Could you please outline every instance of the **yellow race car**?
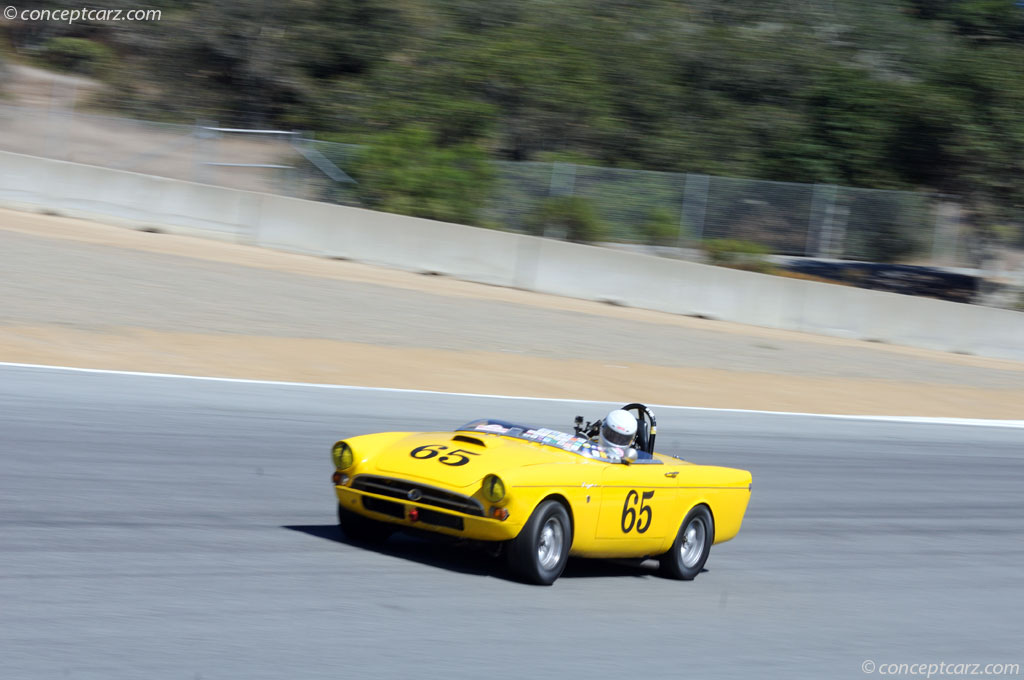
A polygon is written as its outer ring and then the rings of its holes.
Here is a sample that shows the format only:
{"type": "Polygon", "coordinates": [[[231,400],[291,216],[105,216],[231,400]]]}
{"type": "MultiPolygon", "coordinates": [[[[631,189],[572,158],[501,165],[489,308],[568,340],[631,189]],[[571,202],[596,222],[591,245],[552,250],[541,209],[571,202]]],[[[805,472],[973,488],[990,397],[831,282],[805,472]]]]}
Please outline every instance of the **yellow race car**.
{"type": "Polygon", "coordinates": [[[650,409],[641,404],[628,404],[623,409],[636,414],[637,428],[629,453],[617,459],[606,455],[594,437],[599,422],[585,424],[578,416],[574,434],[491,419],[477,420],[450,432],[391,432],[356,436],[335,443],[332,450],[339,522],[346,535],[359,542],[381,541],[403,526],[488,543],[504,552],[512,572],[525,581],[548,585],[560,577],[570,554],[585,557],[612,558],[658,557],[663,574],[688,581],[702,570],[712,545],[732,539],[738,533],[750,496],[752,476],[748,471],[695,464],[655,452],[656,422],[650,409]]]}

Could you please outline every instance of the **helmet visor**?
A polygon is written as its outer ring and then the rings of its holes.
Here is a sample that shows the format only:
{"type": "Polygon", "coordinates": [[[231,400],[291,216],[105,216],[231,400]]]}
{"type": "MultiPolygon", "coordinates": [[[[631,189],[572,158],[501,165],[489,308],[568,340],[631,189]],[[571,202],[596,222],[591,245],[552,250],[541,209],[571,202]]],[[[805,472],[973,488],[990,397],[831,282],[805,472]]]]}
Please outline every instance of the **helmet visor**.
{"type": "Polygon", "coordinates": [[[628,447],[632,442],[634,435],[633,433],[624,433],[618,432],[608,425],[604,424],[601,431],[602,438],[607,442],[613,446],[623,448],[628,447]]]}

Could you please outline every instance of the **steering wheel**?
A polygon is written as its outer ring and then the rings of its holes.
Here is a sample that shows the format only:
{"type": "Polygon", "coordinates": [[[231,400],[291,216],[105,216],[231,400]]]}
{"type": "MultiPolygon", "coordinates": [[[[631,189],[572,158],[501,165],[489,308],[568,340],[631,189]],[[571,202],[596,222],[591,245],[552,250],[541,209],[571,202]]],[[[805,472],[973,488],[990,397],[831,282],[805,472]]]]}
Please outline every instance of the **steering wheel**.
{"type": "Polygon", "coordinates": [[[648,458],[653,455],[656,432],[656,420],[651,410],[645,405],[638,403],[631,403],[621,407],[621,409],[633,413],[637,420],[637,431],[635,443],[635,447],[637,451],[646,453],[648,458]]]}

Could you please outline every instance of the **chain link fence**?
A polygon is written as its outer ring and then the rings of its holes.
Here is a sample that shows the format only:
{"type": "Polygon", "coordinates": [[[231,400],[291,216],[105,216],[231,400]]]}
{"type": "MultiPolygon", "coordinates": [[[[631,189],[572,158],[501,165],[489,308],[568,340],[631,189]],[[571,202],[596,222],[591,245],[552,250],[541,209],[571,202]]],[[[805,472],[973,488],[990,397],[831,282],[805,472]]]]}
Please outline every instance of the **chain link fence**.
{"type": "MultiPolygon", "coordinates": [[[[776,254],[825,258],[967,266],[976,258],[962,235],[959,206],[948,197],[919,193],[804,184],[542,162],[495,162],[495,177],[489,201],[479,211],[477,225],[522,232],[550,198],[572,196],[583,199],[595,213],[605,241],[639,247],[656,243],[666,255],[665,247],[694,248],[707,239],[728,239],[755,243],[776,254]]],[[[347,174],[360,153],[373,152],[354,145],[315,141],[296,131],[230,131],[209,120],[186,126],[83,113],[60,107],[36,108],[0,105],[0,149],[241,189],[285,194],[312,200],[359,206],[359,190],[347,174]]]]}
{"type": "Polygon", "coordinates": [[[610,241],[645,245],[654,242],[651,225],[673,221],[677,230],[669,242],[692,247],[706,239],[730,239],[757,243],[775,254],[878,261],[897,260],[953,265],[962,263],[965,256],[959,240],[959,209],[944,196],[928,194],[709,176],[619,169],[559,163],[499,163],[495,189],[484,213],[484,223],[522,232],[528,220],[551,196],[578,196],[592,205],[610,241]]]}

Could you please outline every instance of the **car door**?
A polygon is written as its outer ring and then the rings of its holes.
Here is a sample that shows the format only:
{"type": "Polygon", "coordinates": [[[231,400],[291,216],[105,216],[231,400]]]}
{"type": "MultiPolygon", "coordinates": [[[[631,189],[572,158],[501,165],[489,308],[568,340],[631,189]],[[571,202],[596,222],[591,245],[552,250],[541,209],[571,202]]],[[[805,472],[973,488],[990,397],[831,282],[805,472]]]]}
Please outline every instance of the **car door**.
{"type": "Polygon", "coordinates": [[[660,546],[668,533],[678,528],[678,488],[675,478],[668,466],[657,464],[635,464],[608,464],[602,474],[601,502],[597,532],[598,540],[628,540],[641,548],[660,546]]]}

